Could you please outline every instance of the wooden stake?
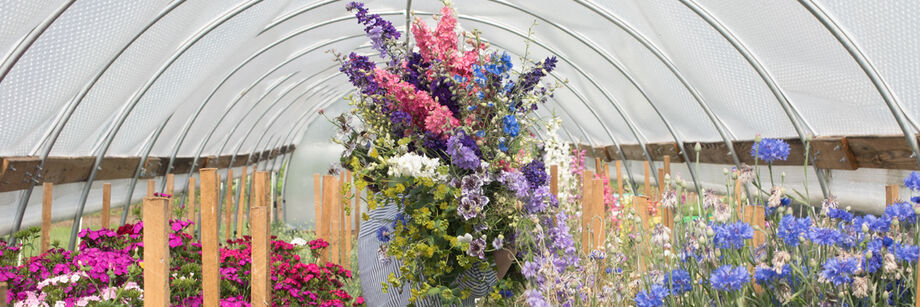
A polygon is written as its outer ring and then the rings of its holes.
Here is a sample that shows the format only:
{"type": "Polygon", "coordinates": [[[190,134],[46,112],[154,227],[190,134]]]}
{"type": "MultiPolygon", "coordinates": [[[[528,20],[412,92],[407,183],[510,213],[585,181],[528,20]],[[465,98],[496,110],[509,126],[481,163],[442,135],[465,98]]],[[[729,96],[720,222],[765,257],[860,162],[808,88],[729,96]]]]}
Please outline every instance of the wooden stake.
{"type": "Polygon", "coordinates": [[[6,282],[0,282],[0,307],[7,307],[9,306],[7,302],[8,294],[8,283],[6,282]]]}
{"type": "Polygon", "coordinates": [[[252,193],[255,197],[255,201],[250,211],[250,220],[252,224],[251,234],[252,238],[252,253],[251,255],[252,263],[251,306],[271,306],[272,299],[271,295],[270,272],[271,267],[270,258],[270,215],[271,211],[270,200],[269,174],[266,172],[254,172],[253,189],[252,193]]]}
{"type": "Polygon", "coordinates": [[[582,234],[581,238],[582,246],[582,250],[585,254],[590,253],[591,237],[590,233],[591,219],[593,215],[594,189],[593,181],[594,177],[594,173],[589,170],[584,170],[582,181],[582,185],[583,191],[581,203],[582,211],[582,234]]]}
{"type": "Polygon", "coordinates": [[[104,183],[103,186],[102,209],[101,216],[101,228],[109,228],[110,224],[110,216],[111,194],[111,190],[112,186],[111,183],[104,183]]]}
{"type": "Polygon", "coordinates": [[[173,174],[167,174],[166,177],[166,188],[165,193],[171,195],[173,194],[174,189],[174,185],[175,175],[173,174]]]}
{"type": "MultiPolygon", "coordinates": [[[[43,253],[49,249],[50,245],[50,231],[52,215],[53,187],[53,183],[49,182],[45,182],[43,185],[43,194],[42,225],[40,251],[43,253]]],[[[5,302],[4,297],[0,297],[0,301],[5,302]]]]}
{"type": "Polygon", "coordinates": [[[644,180],[645,188],[644,190],[645,196],[649,198],[649,200],[652,200],[651,196],[652,192],[650,181],[650,173],[651,171],[649,162],[647,160],[645,161],[644,162],[644,180]]]}
{"type": "Polygon", "coordinates": [[[167,230],[169,226],[168,217],[166,209],[169,198],[154,197],[156,198],[145,198],[143,202],[143,241],[145,246],[143,254],[144,302],[144,306],[155,307],[168,306],[170,300],[169,277],[169,250],[167,230]]]}
{"type": "Polygon", "coordinates": [[[147,182],[147,196],[145,197],[154,197],[154,195],[156,192],[154,179],[148,179],[147,182]]]}
{"type": "Polygon", "coordinates": [[[234,208],[233,197],[233,181],[234,181],[232,169],[228,169],[227,174],[225,192],[224,209],[223,213],[224,217],[223,219],[225,232],[225,239],[229,239],[233,237],[232,218],[232,213],[234,208]]]}
{"type": "Polygon", "coordinates": [[[552,194],[558,196],[558,165],[551,165],[550,168],[550,189],[552,194]]]}
{"type": "Polygon", "coordinates": [[[648,231],[650,227],[650,219],[648,211],[649,200],[648,197],[642,196],[640,197],[636,197],[636,209],[642,221],[643,229],[648,231]]]}
{"type": "Polygon", "coordinates": [[[246,201],[246,193],[248,180],[247,167],[243,165],[242,170],[242,174],[240,180],[240,184],[238,188],[239,198],[238,210],[237,217],[237,225],[236,238],[242,238],[246,217],[248,213],[248,208],[252,205],[246,201]]]}
{"type": "Polygon", "coordinates": [[[216,168],[206,168],[201,170],[200,174],[201,180],[201,233],[202,255],[202,283],[203,307],[219,307],[220,293],[220,287],[219,262],[220,256],[218,248],[219,243],[218,224],[218,190],[219,180],[216,168]]]}
{"type": "Polygon", "coordinates": [[[621,203],[623,203],[624,188],[622,172],[622,161],[618,160],[617,159],[616,164],[617,187],[618,198],[621,203]]]}
{"type": "Polygon", "coordinates": [[[899,186],[897,185],[887,185],[886,188],[886,205],[890,205],[896,203],[899,199],[899,186]]]}
{"type": "Polygon", "coordinates": [[[189,176],[189,182],[188,199],[186,203],[185,212],[185,219],[191,221],[195,221],[195,213],[196,207],[195,203],[196,201],[196,180],[193,176],[189,176]]]}
{"type": "Polygon", "coordinates": [[[593,193],[594,195],[594,207],[592,211],[592,215],[591,224],[593,228],[593,249],[600,249],[606,236],[606,233],[604,225],[605,220],[604,207],[604,190],[603,179],[593,179],[594,189],[593,193]]]}
{"type": "MultiPolygon", "coordinates": [[[[345,214],[343,209],[345,228],[345,234],[344,238],[345,242],[345,246],[342,265],[347,269],[351,269],[350,265],[351,261],[352,241],[352,228],[351,217],[350,213],[345,214]]],[[[350,207],[351,202],[350,198],[351,196],[351,187],[346,192],[345,207],[350,207]]],[[[346,182],[352,182],[352,174],[350,171],[346,171],[346,182]]]]}
{"type": "Polygon", "coordinates": [[[740,179],[736,179],[736,182],[734,188],[734,196],[736,201],[737,213],[738,217],[741,218],[744,213],[743,210],[741,195],[741,183],[740,179]]]}
{"type": "Polygon", "coordinates": [[[338,215],[334,217],[338,220],[338,230],[335,234],[338,238],[339,245],[337,246],[338,252],[338,258],[336,263],[341,265],[344,259],[343,255],[345,251],[345,237],[344,239],[345,231],[345,227],[344,222],[345,218],[344,206],[345,208],[346,201],[341,193],[343,189],[345,189],[347,182],[345,176],[345,172],[341,172],[339,177],[340,181],[340,190],[337,191],[338,197],[337,209],[338,215]]]}
{"type": "Polygon", "coordinates": [[[595,158],[595,173],[601,176],[603,168],[602,170],[601,158],[595,158]]]}
{"type": "Polygon", "coordinates": [[[663,162],[665,174],[671,175],[671,159],[670,155],[666,155],[664,156],[663,157],[663,162]]]}
{"type": "Polygon", "coordinates": [[[665,171],[663,168],[659,168],[658,171],[658,178],[659,188],[658,195],[655,196],[655,200],[656,199],[660,200],[662,196],[668,188],[665,182],[665,171]]]}
{"type": "Polygon", "coordinates": [[[330,243],[330,247],[325,249],[321,258],[321,262],[328,262],[331,260],[333,240],[334,238],[329,235],[332,230],[331,220],[333,209],[332,207],[335,202],[335,195],[338,190],[338,182],[335,176],[331,175],[325,175],[323,178],[323,183],[322,187],[323,191],[322,196],[321,217],[318,223],[319,225],[319,237],[322,238],[330,243]]]}

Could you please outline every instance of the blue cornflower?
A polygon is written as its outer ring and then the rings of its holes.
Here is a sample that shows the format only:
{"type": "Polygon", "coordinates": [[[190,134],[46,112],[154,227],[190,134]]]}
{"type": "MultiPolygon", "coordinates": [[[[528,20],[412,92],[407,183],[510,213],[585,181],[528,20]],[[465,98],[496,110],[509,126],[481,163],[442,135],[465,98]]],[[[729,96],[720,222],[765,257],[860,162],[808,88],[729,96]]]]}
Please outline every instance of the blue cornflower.
{"type": "Polygon", "coordinates": [[[515,116],[513,115],[506,115],[502,121],[504,133],[508,134],[509,136],[514,137],[518,136],[520,131],[519,125],[515,116]]]}
{"type": "Polygon", "coordinates": [[[755,269],[754,277],[757,283],[763,285],[769,285],[779,279],[788,278],[791,274],[791,267],[787,263],[779,274],[773,268],[764,266],[760,266],[755,269]]]}
{"type": "Polygon", "coordinates": [[[606,267],[605,272],[608,274],[612,273],[612,268],[610,267],[606,267]]]}
{"type": "Polygon", "coordinates": [[[901,245],[900,243],[895,245],[894,252],[896,259],[911,262],[917,261],[920,256],[920,247],[913,245],[901,245]]]}
{"type": "Polygon", "coordinates": [[[391,224],[391,228],[393,229],[397,229],[397,225],[401,223],[404,228],[407,224],[407,216],[402,212],[398,212],[391,224]]]}
{"type": "Polygon", "coordinates": [[[912,202],[920,204],[920,196],[915,196],[910,198],[912,202]]]}
{"type": "Polygon", "coordinates": [[[905,221],[912,224],[915,220],[916,214],[913,207],[914,206],[907,202],[897,202],[899,203],[892,204],[887,207],[885,211],[885,216],[890,219],[896,219],[901,221],[905,221]]]}
{"type": "Polygon", "coordinates": [[[692,290],[693,286],[692,285],[693,282],[688,272],[684,270],[680,269],[675,269],[665,275],[664,282],[665,286],[671,290],[671,294],[679,295],[692,290]]]}
{"type": "Polygon", "coordinates": [[[386,243],[390,241],[391,239],[390,234],[390,230],[385,226],[381,226],[376,230],[376,235],[379,241],[386,243]]]}
{"type": "Polygon", "coordinates": [[[829,208],[827,213],[828,217],[836,219],[839,219],[846,222],[851,222],[853,218],[853,214],[845,210],[841,209],[833,208],[829,208]]]}
{"type": "Polygon", "coordinates": [[[504,290],[500,290],[499,293],[500,294],[502,298],[508,298],[513,296],[513,292],[511,290],[503,289],[504,290]]]}
{"type": "Polygon", "coordinates": [[[647,291],[641,291],[636,295],[635,300],[637,307],[656,307],[664,305],[664,298],[668,297],[668,292],[665,288],[660,285],[655,284],[647,291]]]}
{"type": "Polygon", "coordinates": [[[780,221],[777,234],[786,244],[793,247],[798,246],[800,241],[800,237],[808,233],[808,231],[811,225],[811,221],[810,217],[801,218],[797,218],[792,215],[786,215],[780,221]]]}
{"type": "Polygon", "coordinates": [[[844,235],[835,229],[827,228],[812,228],[809,234],[809,239],[813,242],[817,244],[824,245],[833,245],[837,243],[842,240],[844,235]]]}
{"type": "Polygon", "coordinates": [[[853,279],[852,276],[859,267],[859,263],[857,258],[848,258],[844,259],[838,258],[832,258],[827,260],[823,266],[822,277],[823,278],[837,286],[851,283],[853,279]]]}
{"type": "Polygon", "coordinates": [[[786,160],[790,153],[790,145],[781,139],[773,139],[765,138],[751,148],[751,156],[757,158],[771,164],[774,160],[786,160]]]}
{"type": "Polygon", "coordinates": [[[890,231],[890,219],[884,216],[880,217],[877,217],[871,214],[868,214],[863,217],[862,221],[859,226],[860,229],[863,224],[867,224],[870,230],[876,232],[882,233],[890,231]]]}
{"type": "Polygon", "coordinates": [[[741,289],[750,279],[747,269],[741,266],[735,267],[731,265],[723,265],[712,272],[709,280],[714,289],[725,291],[732,291],[741,289]]]}
{"type": "Polygon", "coordinates": [[[915,171],[910,173],[908,177],[905,178],[904,182],[905,186],[912,190],[916,191],[920,191],[920,172],[915,171]]]}
{"type": "Polygon", "coordinates": [[[744,240],[753,238],[753,229],[749,224],[742,222],[734,222],[736,223],[715,224],[711,225],[715,233],[713,240],[713,243],[718,247],[724,249],[732,248],[735,249],[740,249],[745,245],[744,240]]]}

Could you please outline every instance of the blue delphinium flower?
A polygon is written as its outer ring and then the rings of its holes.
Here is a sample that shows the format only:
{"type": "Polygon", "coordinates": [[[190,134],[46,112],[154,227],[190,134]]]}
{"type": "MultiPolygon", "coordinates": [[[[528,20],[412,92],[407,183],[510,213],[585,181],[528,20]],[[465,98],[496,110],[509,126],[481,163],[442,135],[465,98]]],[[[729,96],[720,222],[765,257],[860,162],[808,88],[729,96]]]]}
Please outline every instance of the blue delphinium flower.
{"type": "Polygon", "coordinates": [[[376,230],[376,235],[379,241],[385,243],[389,242],[391,238],[390,235],[390,230],[385,226],[381,226],[376,230]]]}
{"type": "Polygon", "coordinates": [[[811,225],[811,221],[810,217],[801,218],[797,218],[792,215],[786,215],[781,220],[778,227],[777,234],[788,245],[794,247],[799,245],[800,237],[807,234],[811,225]]]}
{"type": "Polygon", "coordinates": [[[531,189],[535,189],[546,184],[547,180],[547,175],[545,165],[541,159],[534,159],[529,163],[523,167],[522,167],[521,171],[524,175],[530,185],[531,189]]]}
{"type": "Polygon", "coordinates": [[[535,289],[529,289],[525,291],[524,296],[526,297],[526,301],[527,305],[532,306],[542,307],[544,306],[549,307],[550,305],[546,301],[541,292],[535,289]]]}
{"type": "Polygon", "coordinates": [[[894,252],[896,259],[909,262],[913,262],[917,261],[920,256],[920,247],[913,245],[902,245],[899,243],[895,245],[894,252]]]}
{"type": "Polygon", "coordinates": [[[732,248],[737,249],[744,247],[744,240],[753,238],[753,229],[749,224],[742,222],[734,222],[736,223],[714,224],[712,226],[714,233],[713,243],[719,248],[726,249],[732,248]]]}
{"type": "Polygon", "coordinates": [[[513,115],[507,115],[502,119],[503,130],[506,134],[512,137],[518,137],[520,130],[519,125],[515,116],[513,115]]]}
{"type": "Polygon", "coordinates": [[[504,290],[500,290],[499,293],[500,294],[502,298],[508,298],[513,296],[513,292],[511,290],[503,289],[504,290]]]}
{"type": "Polygon", "coordinates": [[[747,269],[741,266],[735,267],[731,265],[723,265],[711,273],[709,281],[713,288],[724,291],[732,291],[741,289],[750,279],[747,269]]]}
{"type": "Polygon", "coordinates": [[[905,178],[904,182],[905,186],[912,190],[916,191],[920,191],[920,172],[915,171],[910,173],[908,177],[905,178]]]}
{"type": "Polygon", "coordinates": [[[853,257],[844,259],[835,257],[827,260],[823,266],[823,269],[821,277],[837,286],[851,283],[853,279],[852,276],[859,267],[858,259],[853,257]]]}
{"type": "Polygon", "coordinates": [[[664,285],[670,289],[672,294],[679,295],[692,290],[693,286],[692,285],[693,282],[688,272],[684,270],[680,269],[675,269],[665,275],[664,281],[664,285]]]}
{"type": "Polygon", "coordinates": [[[647,291],[641,291],[636,295],[635,300],[637,307],[656,307],[664,305],[664,299],[668,296],[668,292],[665,288],[660,285],[655,284],[647,291]]]}
{"type": "Polygon", "coordinates": [[[851,222],[853,218],[853,214],[845,210],[841,209],[833,208],[829,208],[827,213],[828,217],[841,220],[847,222],[851,222]]]}
{"type": "Polygon", "coordinates": [[[764,138],[758,143],[753,145],[751,151],[751,156],[757,158],[771,164],[774,160],[786,160],[790,153],[790,145],[781,139],[774,139],[764,138]]]}
{"type": "Polygon", "coordinates": [[[913,205],[907,202],[900,202],[889,205],[885,210],[885,217],[892,219],[896,219],[900,221],[904,221],[908,223],[914,223],[916,218],[916,214],[914,210],[913,205]]]}
{"type": "Polygon", "coordinates": [[[401,35],[390,22],[384,19],[379,14],[369,14],[363,3],[355,2],[351,2],[345,7],[349,11],[357,9],[355,15],[359,23],[365,25],[365,32],[372,42],[372,47],[380,53],[381,57],[385,57],[387,53],[385,43],[388,40],[397,40],[401,35]]]}
{"type": "Polygon", "coordinates": [[[843,238],[843,234],[838,231],[839,230],[828,228],[816,228],[812,228],[809,234],[809,239],[813,242],[817,244],[824,245],[833,245],[838,243],[843,238]]]}

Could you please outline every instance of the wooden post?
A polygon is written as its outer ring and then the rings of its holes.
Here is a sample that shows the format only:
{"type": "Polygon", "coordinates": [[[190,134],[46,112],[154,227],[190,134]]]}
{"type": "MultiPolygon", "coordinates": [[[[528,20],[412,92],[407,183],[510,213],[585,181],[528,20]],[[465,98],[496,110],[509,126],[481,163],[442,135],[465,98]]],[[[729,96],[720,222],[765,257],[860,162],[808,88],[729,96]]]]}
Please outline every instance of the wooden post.
{"type": "Polygon", "coordinates": [[[251,306],[271,306],[272,299],[271,295],[270,272],[271,267],[270,258],[270,215],[271,211],[270,200],[269,174],[266,172],[255,172],[253,179],[253,194],[255,201],[250,210],[250,221],[252,224],[251,234],[252,238],[252,249],[251,253],[252,265],[251,306]]]}
{"type": "Polygon", "coordinates": [[[219,307],[220,293],[220,287],[219,262],[220,256],[218,248],[219,243],[218,222],[218,190],[219,180],[216,168],[206,168],[201,170],[200,174],[201,180],[201,233],[202,255],[202,283],[203,307],[219,307]]]}
{"type": "Polygon", "coordinates": [[[899,200],[899,186],[897,185],[887,185],[886,188],[886,205],[890,205],[893,204],[899,200]]]}
{"type": "Polygon", "coordinates": [[[745,213],[744,214],[743,210],[741,195],[741,183],[740,179],[736,179],[736,182],[734,188],[734,196],[736,203],[737,211],[738,209],[737,215],[740,219],[745,213]]]}
{"type": "Polygon", "coordinates": [[[550,168],[550,189],[552,194],[558,196],[558,165],[551,165],[550,168]]]}
{"type": "Polygon", "coordinates": [[[617,159],[616,164],[617,187],[618,198],[622,205],[623,202],[624,188],[622,173],[622,161],[618,160],[617,159]]]}
{"type": "Polygon", "coordinates": [[[604,225],[605,220],[604,207],[604,190],[603,179],[593,179],[594,191],[594,208],[592,211],[591,224],[593,227],[593,249],[602,249],[603,241],[606,237],[606,233],[604,225]]]}
{"type": "Polygon", "coordinates": [[[660,200],[663,194],[664,194],[668,187],[665,183],[665,171],[663,168],[659,168],[658,171],[658,178],[659,188],[658,195],[656,195],[655,199],[659,199],[660,200]]]}
{"type": "Polygon", "coordinates": [[[169,249],[167,228],[169,230],[167,208],[168,198],[154,197],[144,199],[143,204],[143,241],[145,246],[143,254],[144,302],[144,306],[155,307],[168,306],[170,301],[169,282],[169,249]]]}
{"type": "MultiPolygon", "coordinates": [[[[351,217],[350,212],[346,214],[343,209],[345,228],[345,236],[344,234],[345,246],[344,253],[341,265],[350,270],[351,257],[352,245],[352,228],[351,217]]],[[[351,201],[350,199],[352,195],[350,186],[347,191],[344,204],[346,208],[350,207],[351,201]]],[[[352,180],[352,174],[350,171],[346,171],[346,182],[351,184],[352,180]]]]}
{"type": "Polygon", "coordinates": [[[196,180],[193,176],[189,176],[188,198],[185,209],[185,219],[191,221],[195,221],[195,216],[196,204],[195,206],[196,198],[196,180]]]}
{"type": "Polygon", "coordinates": [[[110,228],[110,216],[111,194],[111,187],[112,187],[111,183],[104,183],[103,186],[102,209],[101,216],[101,228],[110,228]]]}
{"type": "Polygon", "coordinates": [[[595,199],[594,194],[594,187],[593,183],[594,177],[594,173],[590,170],[584,170],[582,181],[582,185],[583,191],[581,203],[582,211],[582,233],[581,238],[582,246],[582,250],[585,254],[590,253],[591,237],[590,233],[591,219],[593,215],[593,210],[594,206],[593,203],[595,199]]]}
{"type": "Polygon", "coordinates": [[[225,233],[225,239],[228,240],[233,237],[232,218],[232,213],[234,208],[233,199],[233,183],[234,179],[232,169],[228,169],[227,174],[225,191],[225,195],[223,217],[225,233]]]}
{"type": "Polygon", "coordinates": [[[323,191],[322,186],[321,177],[319,173],[314,173],[314,202],[315,220],[314,231],[319,238],[320,232],[321,211],[323,200],[323,191]]]}
{"type": "Polygon", "coordinates": [[[642,221],[643,229],[648,232],[650,225],[649,226],[650,220],[648,210],[649,201],[648,197],[642,196],[640,197],[636,197],[635,200],[636,205],[636,209],[642,221]]]}
{"type": "Polygon", "coordinates": [[[354,232],[356,235],[360,233],[361,208],[361,193],[356,184],[355,188],[354,207],[354,225],[353,223],[354,232]]]}
{"type": "Polygon", "coordinates": [[[342,194],[342,190],[346,188],[347,184],[345,176],[345,172],[344,171],[340,173],[340,189],[337,191],[338,197],[337,209],[338,215],[333,217],[338,220],[338,230],[335,234],[338,238],[339,246],[337,247],[338,251],[338,258],[336,263],[340,265],[343,263],[343,255],[345,251],[345,237],[344,239],[345,231],[345,224],[344,226],[345,214],[344,209],[346,204],[346,200],[342,194]]]}
{"type": "Polygon", "coordinates": [[[145,197],[154,197],[154,195],[156,192],[154,179],[148,179],[147,182],[147,196],[145,197]]]}
{"type": "Polygon", "coordinates": [[[649,162],[647,160],[645,161],[644,162],[644,180],[645,188],[644,190],[645,196],[649,198],[649,200],[652,200],[651,195],[652,193],[650,181],[650,173],[651,171],[649,162]]]}
{"type": "Polygon", "coordinates": [[[0,307],[7,307],[9,306],[7,302],[8,294],[8,283],[6,282],[0,282],[0,307]]]}
{"type": "Polygon", "coordinates": [[[248,179],[247,168],[246,166],[242,166],[242,173],[238,189],[239,197],[239,205],[238,203],[236,238],[242,238],[245,223],[248,209],[252,204],[246,201],[246,195],[248,179]]]}
{"type": "Polygon", "coordinates": [[[670,155],[664,155],[663,158],[663,162],[665,174],[671,175],[671,159],[670,155]]]}
{"type": "Polygon", "coordinates": [[[601,175],[603,170],[602,168],[601,159],[599,158],[595,158],[595,173],[599,175],[601,175]]]}
{"type": "Polygon", "coordinates": [[[319,225],[319,237],[329,242],[330,246],[324,250],[321,262],[327,262],[331,261],[332,250],[333,246],[333,240],[334,238],[329,235],[332,229],[331,220],[333,209],[332,207],[335,202],[335,195],[338,190],[338,182],[335,176],[331,175],[325,175],[323,178],[323,183],[322,187],[323,191],[322,196],[321,217],[318,223],[319,225]]]}
{"type": "MultiPolygon", "coordinates": [[[[43,193],[42,224],[40,250],[42,254],[50,248],[50,231],[52,215],[51,214],[52,210],[53,192],[53,183],[49,182],[45,182],[43,185],[43,193]]],[[[0,301],[5,302],[4,297],[0,297],[0,301]]]]}
{"type": "Polygon", "coordinates": [[[167,174],[166,177],[166,188],[165,193],[171,195],[173,194],[174,190],[174,185],[175,175],[173,174],[167,174]]]}

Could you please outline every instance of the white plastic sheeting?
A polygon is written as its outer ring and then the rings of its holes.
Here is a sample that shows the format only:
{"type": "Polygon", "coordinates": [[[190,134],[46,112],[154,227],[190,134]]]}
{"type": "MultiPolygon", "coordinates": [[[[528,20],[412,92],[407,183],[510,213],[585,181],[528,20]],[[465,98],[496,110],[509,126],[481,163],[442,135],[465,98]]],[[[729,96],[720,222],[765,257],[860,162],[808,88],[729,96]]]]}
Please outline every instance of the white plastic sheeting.
{"type": "MultiPolygon", "coordinates": [[[[320,0],[224,0],[76,1],[55,19],[53,13],[68,1],[0,1],[0,60],[13,66],[0,82],[0,156],[38,155],[55,126],[68,119],[51,152],[54,156],[137,156],[152,142],[154,156],[202,156],[253,152],[290,143],[299,144],[292,167],[292,186],[312,185],[312,172],[323,172],[336,155],[328,140],[332,133],[314,112],[320,104],[331,104],[336,111],[345,109],[341,97],[353,91],[334,66],[329,50],[368,52],[362,28],[344,8],[348,1],[320,0]],[[101,77],[73,110],[74,97],[101,72],[101,77]],[[20,57],[14,52],[39,30],[43,30],[20,57]],[[107,152],[100,152],[108,133],[117,133],[107,152]],[[150,137],[167,120],[161,138],[150,137]],[[177,3],[176,8],[152,23],[166,8],[177,3]],[[114,125],[124,116],[126,124],[116,130],[114,125]],[[38,26],[51,21],[46,30],[38,26]]],[[[723,142],[720,129],[729,140],[751,140],[758,134],[768,137],[798,137],[791,121],[765,82],[731,43],[687,5],[699,6],[730,31],[786,93],[806,132],[821,136],[904,133],[871,80],[840,42],[799,1],[719,0],[455,0],[460,22],[464,30],[481,29],[486,40],[520,57],[529,29],[533,29],[530,57],[557,56],[561,59],[554,76],[569,82],[546,107],[562,115],[576,142],[598,145],[685,141],[723,142]]],[[[867,0],[835,1],[815,1],[850,38],[881,75],[907,117],[907,127],[915,134],[920,110],[920,63],[915,55],[920,48],[920,2],[908,0],[877,1],[867,0]]],[[[876,208],[882,185],[899,181],[904,172],[860,169],[830,173],[831,192],[866,209],[876,208]]],[[[407,1],[367,1],[367,7],[389,19],[400,30],[405,28],[407,1]]],[[[425,21],[440,8],[440,0],[414,0],[411,9],[425,21]]],[[[312,188],[287,189],[289,206],[310,206],[312,188]]],[[[707,185],[720,186],[722,166],[707,166],[700,175],[707,185]]],[[[0,206],[12,209],[20,193],[0,194],[0,206]]],[[[801,169],[789,167],[787,182],[797,183],[801,169]]],[[[55,215],[72,214],[66,204],[55,215]]],[[[26,217],[35,215],[36,206],[30,205],[26,217]]]]}

